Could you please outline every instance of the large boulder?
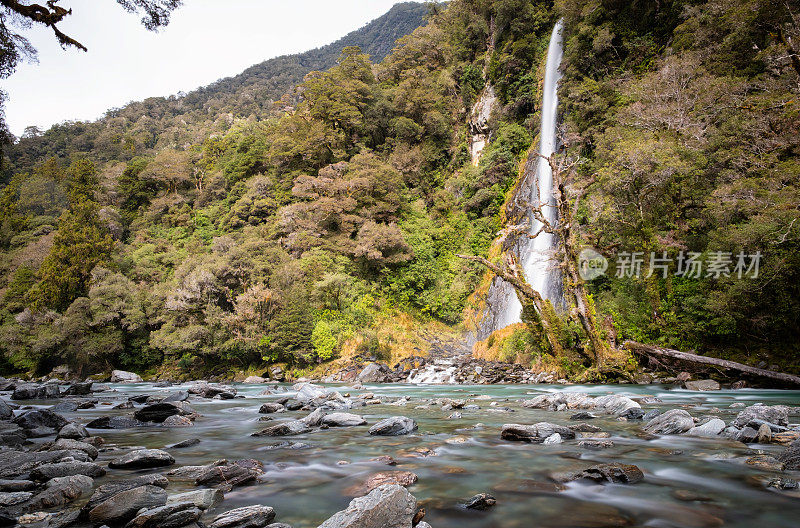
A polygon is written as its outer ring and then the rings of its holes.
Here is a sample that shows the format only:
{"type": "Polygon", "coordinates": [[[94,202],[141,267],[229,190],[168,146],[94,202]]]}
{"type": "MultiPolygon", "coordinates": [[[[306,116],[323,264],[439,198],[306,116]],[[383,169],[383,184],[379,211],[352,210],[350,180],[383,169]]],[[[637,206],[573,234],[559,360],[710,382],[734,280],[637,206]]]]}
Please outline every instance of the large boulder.
{"type": "Polygon", "coordinates": [[[190,503],[202,510],[206,510],[212,508],[223,500],[224,496],[223,491],[216,489],[201,489],[172,495],[168,497],[167,504],[190,503]]]}
{"type": "Polygon", "coordinates": [[[245,460],[226,464],[201,468],[195,479],[195,484],[209,486],[224,485],[232,487],[245,484],[256,480],[259,474],[264,471],[250,463],[250,461],[245,460]]]}
{"type": "Polygon", "coordinates": [[[772,406],[758,405],[753,405],[742,410],[733,421],[731,425],[737,428],[742,428],[748,425],[751,421],[757,420],[781,426],[787,426],[789,422],[788,416],[789,414],[789,407],[781,405],[772,406]]]}
{"type": "Polygon", "coordinates": [[[356,377],[356,380],[365,383],[381,383],[387,381],[390,371],[388,367],[382,364],[373,362],[366,365],[359,373],[356,377]]]}
{"type": "Polygon", "coordinates": [[[121,492],[144,486],[153,486],[161,488],[165,488],[169,485],[169,481],[164,475],[158,474],[147,474],[120,481],[104,484],[95,489],[94,492],[82,509],[83,515],[88,516],[89,511],[115,495],[121,492]]]}
{"type": "Polygon", "coordinates": [[[709,379],[704,380],[686,381],[683,386],[688,390],[697,391],[709,391],[720,390],[720,384],[716,381],[709,379]]]}
{"type": "Polygon", "coordinates": [[[154,508],[165,505],[167,500],[167,494],[165,490],[159,487],[150,485],[144,485],[116,493],[88,511],[88,517],[91,522],[97,525],[105,524],[110,525],[119,525],[133,519],[140,510],[154,508]]]}
{"type": "Polygon", "coordinates": [[[130,372],[119,370],[113,370],[112,373],[110,382],[115,383],[138,383],[143,381],[141,377],[137,374],[130,372]]]}
{"type": "Polygon", "coordinates": [[[415,498],[402,486],[395,484],[385,484],[375,489],[367,495],[352,500],[347,508],[337,513],[321,524],[318,528],[410,528],[414,519],[417,503],[415,498]]]}
{"type": "Polygon", "coordinates": [[[610,414],[620,416],[633,409],[641,409],[640,404],[633,400],[624,396],[612,394],[595,398],[593,402],[593,406],[595,409],[602,410],[610,414]]]}
{"type": "Polygon", "coordinates": [[[694,427],[694,420],[688,412],[682,409],[673,409],[657,416],[646,423],[642,428],[646,433],[667,435],[684,433],[694,427]]]}
{"type": "Polygon", "coordinates": [[[4,401],[5,400],[0,399],[0,420],[9,420],[13,417],[14,413],[13,412],[13,408],[4,401]]]}
{"type": "Polygon", "coordinates": [[[266,428],[251,434],[255,437],[262,436],[290,436],[302,434],[310,431],[309,425],[300,420],[291,420],[272,425],[266,428]]]}
{"type": "Polygon", "coordinates": [[[63,394],[65,396],[83,396],[91,394],[93,382],[91,381],[84,382],[75,383],[66,389],[63,394]]]}
{"type": "Polygon", "coordinates": [[[42,427],[51,428],[57,431],[67,424],[68,420],[62,416],[48,409],[35,409],[24,412],[16,417],[11,421],[21,427],[29,430],[42,427]]]}
{"type": "Polygon", "coordinates": [[[109,467],[116,469],[142,469],[168,466],[175,463],[175,459],[170,454],[165,451],[157,449],[140,449],[128,453],[109,462],[109,467]]]}
{"type": "Polygon", "coordinates": [[[363,425],[367,423],[365,419],[362,416],[350,413],[337,412],[325,415],[322,419],[322,424],[332,427],[346,427],[363,425]]]}
{"type": "Polygon", "coordinates": [[[266,402],[260,406],[258,413],[263,414],[269,414],[281,412],[285,411],[285,407],[281,404],[276,402],[266,402]]]}
{"type": "Polygon", "coordinates": [[[31,478],[40,481],[45,481],[60,477],[65,477],[77,475],[83,475],[95,478],[100,477],[106,474],[105,469],[94,463],[90,462],[74,461],[75,460],[44,464],[30,471],[31,478]]]}
{"type": "Polygon", "coordinates": [[[60,389],[58,385],[54,383],[48,383],[43,385],[33,384],[22,384],[15,387],[10,399],[17,400],[48,399],[60,397],[60,389]]]}
{"type": "Polygon", "coordinates": [[[90,436],[88,432],[84,426],[79,424],[73,423],[68,423],[58,430],[57,439],[66,439],[79,440],[90,436]]]}
{"type": "Polygon", "coordinates": [[[275,517],[275,512],[273,508],[260,505],[255,505],[234,509],[217,516],[209,526],[209,528],[262,528],[267,526],[275,517]]]}
{"type": "Polygon", "coordinates": [[[125,528],[177,528],[189,525],[200,518],[201,512],[195,505],[189,502],[184,502],[165,505],[147,509],[138,512],[135,518],[128,523],[125,528]]]}
{"type": "Polygon", "coordinates": [[[163,423],[169,416],[188,414],[177,405],[175,405],[171,402],[163,402],[161,403],[154,403],[137,410],[134,414],[135,418],[143,422],[150,422],[163,423]]]}
{"type": "Polygon", "coordinates": [[[687,435],[701,437],[714,437],[720,435],[726,426],[725,422],[722,419],[714,418],[701,425],[693,427],[686,432],[687,435]]]}
{"type": "Polygon", "coordinates": [[[86,424],[86,428],[103,429],[126,429],[147,426],[148,424],[129,416],[104,416],[93,420],[86,424]]]}
{"type": "Polygon", "coordinates": [[[643,473],[637,466],[629,464],[610,463],[596,465],[586,469],[578,475],[578,479],[585,479],[599,482],[620,483],[633,484],[641,481],[644,477],[643,473]]]}
{"type": "Polygon", "coordinates": [[[778,460],[784,464],[786,470],[800,470],[800,441],[795,441],[778,456],[778,460]]]}
{"type": "Polygon", "coordinates": [[[501,431],[501,438],[512,441],[522,441],[536,443],[541,443],[547,438],[557,433],[562,438],[570,439],[575,438],[575,432],[566,427],[546,422],[541,422],[532,425],[512,424],[503,424],[501,431]]]}
{"type": "Polygon", "coordinates": [[[43,509],[63,506],[72,502],[90,493],[93,486],[93,479],[85,475],[72,475],[74,476],[58,477],[54,478],[46,483],[46,489],[34,496],[29,507],[32,509],[43,509]]]}
{"type": "Polygon", "coordinates": [[[96,447],[88,443],[77,440],[63,438],[59,438],[48,450],[80,451],[84,453],[93,461],[97,458],[99,453],[96,447]]]}
{"type": "Polygon", "coordinates": [[[418,429],[418,425],[414,420],[404,416],[394,416],[380,421],[374,425],[369,430],[369,434],[375,436],[397,436],[410,434],[418,429]]]}

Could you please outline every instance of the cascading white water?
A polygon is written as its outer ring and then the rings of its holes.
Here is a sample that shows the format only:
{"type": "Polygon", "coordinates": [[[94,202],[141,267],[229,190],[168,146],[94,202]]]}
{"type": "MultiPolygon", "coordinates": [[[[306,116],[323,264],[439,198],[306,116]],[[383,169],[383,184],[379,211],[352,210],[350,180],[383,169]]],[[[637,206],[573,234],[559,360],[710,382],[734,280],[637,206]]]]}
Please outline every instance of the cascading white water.
{"type": "MultiPolygon", "coordinates": [[[[526,278],[533,288],[554,304],[558,304],[561,296],[561,279],[560,272],[554,268],[552,260],[558,241],[555,235],[543,232],[531,241],[520,245],[520,262],[524,269],[526,278]]],[[[539,151],[542,156],[549,156],[554,153],[557,145],[557,120],[558,100],[557,89],[561,74],[559,70],[563,54],[563,40],[562,35],[563,23],[560,19],[554,27],[550,38],[544,79],[539,151]]],[[[539,195],[537,195],[537,185],[531,185],[530,204],[544,203],[543,214],[548,221],[554,224],[557,220],[557,211],[553,194],[553,179],[552,170],[546,160],[539,158],[536,164],[535,177],[538,183],[539,195]]],[[[522,306],[513,289],[506,286],[503,290],[502,300],[494,322],[493,331],[521,321],[522,306]]],[[[532,219],[530,233],[534,234],[540,230],[543,225],[538,220],[532,219]]]]}

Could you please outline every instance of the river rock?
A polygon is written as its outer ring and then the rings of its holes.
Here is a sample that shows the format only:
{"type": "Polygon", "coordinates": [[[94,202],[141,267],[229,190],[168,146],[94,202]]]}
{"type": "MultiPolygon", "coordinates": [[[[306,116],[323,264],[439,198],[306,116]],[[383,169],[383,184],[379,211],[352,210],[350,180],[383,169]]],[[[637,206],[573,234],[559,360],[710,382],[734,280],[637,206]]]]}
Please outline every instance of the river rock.
{"type": "Polygon", "coordinates": [[[256,437],[263,436],[290,436],[297,435],[309,432],[310,428],[301,420],[292,420],[275,424],[250,435],[256,437]]]}
{"type": "Polygon", "coordinates": [[[790,470],[800,470],[800,441],[795,441],[776,458],[785,465],[785,469],[790,470]]]}
{"type": "Polygon", "coordinates": [[[0,399],[0,420],[10,420],[14,415],[13,408],[5,402],[5,400],[0,399]]]}
{"type": "Polygon", "coordinates": [[[0,445],[5,446],[18,446],[23,444],[27,439],[26,431],[17,425],[16,424],[0,421],[0,445]]]}
{"type": "Polygon", "coordinates": [[[267,379],[264,378],[260,376],[248,376],[244,381],[245,384],[262,384],[267,382],[267,379]]]}
{"type": "Polygon", "coordinates": [[[570,416],[570,420],[582,420],[593,419],[597,418],[597,416],[589,412],[583,411],[581,411],[570,416]]]}
{"type": "Polygon", "coordinates": [[[593,403],[595,408],[617,416],[621,415],[630,409],[641,409],[640,404],[630,398],[615,394],[609,394],[611,395],[602,396],[594,399],[593,403]]]}
{"type": "Polygon", "coordinates": [[[543,445],[555,445],[560,444],[564,441],[559,433],[555,433],[545,438],[542,442],[543,445]]]}
{"type": "Polygon", "coordinates": [[[701,425],[693,427],[686,432],[686,435],[700,437],[714,437],[720,435],[726,426],[725,422],[722,419],[714,418],[701,425]]]}
{"type": "Polygon", "coordinates": [[[91,421],[86,426],[87,428],[102,429],[126,429],[146,426],[149,425],[130,416],[104,416],[91,421]]]}
{"type": "Polygon", "coordinates": [[[93,381],[86,381],[72,384],[62,393],[66,396],[84,396],[88,395],[92,393],[92,389],[93,381]]]}
{"type": "Polygon", "coordinates": [[[480,493],[475,495],[469,499],[464,503],[464,507],[468,509],[481,510],[487,510],[491,508],[496,505],[497,501],[493,496],[486,493],[480,493]]]}
{"type": "Polygon", "coordinates": [[[773,457],[768,455],[754,455],[745,460],[746,464],[751,466],[770,471],[782,471],[785,467],[784,463],[773,457]]]}
{"type": "Polygon", "coordinates": [[[48,409],[34,409],[23,412],[11,421],[24,429],[31,430],[42,427],[50,428],[58,431],[69,422],[66,418],[48,409]]]}
{"type": "Polygon", "coordinates": [[[97,525],[101,524],[118,525],[133,519],[140,510],[155,508],[166,504],[167,496],[166,491],[156,486],[146,485],[118,492],[96,506],[89,511],[88,516],[89,520],[97,525]]]}
{"type": "Polygon", "coordinates": [[[85,475],[75,475],[71,476],[54,478],[46,483],[46,489],[34,496],[31,502],[30,509],[46,509],[66,505],[90,493],[92,489],[94,480],[90,477],[85,475]]]}
{"type": "Polygon", "coordinates": [[[660,434],[664,435],[679,434],[683,433],[694,427],[694,423],[693,419],[689,413],[682,409],[672,409],[650,420],[643,426],[643,430],[647,433],[652,434],[660,434]]]}
{"type": "Polygon", "coordinates": [[[76,423],[68,423],[58,430],[57,439],[63,439],[78,440],[89,437],[89,434],[84,426],[76,423]]]}
{"type": "Polygon", "coordinates": [[[295,399],[300,402],[305,404],[308,403],[312,403],[326,398],[329,391],[323,387],[305,382],[297,384],[292,387],[296,391],[295,399]]]}
{"type": "Polygon", "coordinates": [[[209,528],[262,528],[268,525],[275,517],[275,512],[273,508],[267,506],[257,505],[234,509],[217,516],[209,526],[209,528]]]}
{"type": "Polygon", "coordinates": [[[166,448],[171,449],[179,449],[191,447],[197,445],[202,441],[198,438],[192,438],[185,440],[166,446],[166,448]]]}
{"type": "Polygon", "coordinates": [[[224,495],[222,491],[217,489],[202,489],[169,496],[166,504],[190,503],[202,510],[207,510],[222,502],[224,495]]]}
{"type": "Polygon", "coordinates": [[[49,449],[50,450],[81,451],[87,454],[91,460],[95,460],[99,454],[97,448],[90,444],[81,441],[63,438],[56,441],[49,449]]]}
{"type": "Polygon", "coordinates": [[[571,439],[575,438],[575,432],[566,427],[546,422],[540,422],[532,425],[510,424],[502,425],[501,438],[512,441],[523,441],[527,442],[540,443],[557,432],[562,438],[571,439]]]}
{"type": "Polygon", "coordinates": [[[414,473],[407,471],[385,471],[374,474],[370,477],[362,484],[347,489],[345,493],[356,496],[362,496],[383,485],[390,484],[396,484],[405,487],[415,484],[418,480],[418,476],[414,473]]]}
{"type": "Polygon", "coordinates": [[[106,474],[106,470],[96,464],[91,462],[71,461],[44,464],[32,470],[30,473],[32,479],[40,481],[45,481],[59,477],[66,477],[76,475],[85,475],[91,477],[100,477],[106,474]]]}
{"type": "Polygon", "coordinates": [[[86,515],[94,508],[120,492],[130,490],[144,486],[154,486],[162,489],[167,487],[169,483],[168,479],[164,475],[158,474],[148,474],[120,481],[104,484],[96,488],[86,505],[81,509],[86,515]]]}
{"type": "Polygon", "coordinates": [[[138,410],[134,413],[134,417],[138,420],[144,422],[150,422],[163,423],[169,416],[190,414],[192,412],[188,409],[185,410],[175,404],[178,402],[161,402],[148,405],[138,410]]]}
{"type": "Polygon", "coordinates": [[[204,468],[200,473],[195,480],[195,484],[209,486],[224,485],[232,487],[255,481],[259,474],[257,470],[238,463],[230,463],[228,464],[220,465],[204,468]]]}
{"type": "Polygon", "coordinates": [[[764,422],[775,424],[781,426],[787,426],[789,422],[788,417],[789,407],[780,405],[773,406],[759,405],[754,405],[746,408],[740,412],[734,420],[731,425],[737,428],[742,428],[746,426],[753,420],[760,420],[764,422]]]}
{"type": "Polygon", "coordinates": [[[263,414],[269,414],[281,412],[285,411],[285,406],[278,403],[272,402],[268,402],[261,405],[259,409],[258,413],[263,414]]]}
{"type": "Polygon", "coordinates": [[[607,440],[583,440],[578,443],[579,447],[586,449],[595,450],[599,450],[614,447],[613,441],[607,440]]]}
{"type": "Polygon", "coordinates": [[[43,385],[33,384],[23,384],[16,386],[11,396],[12,400],[52,399],[60,397],[60,390],[57,384],[52,383],[48,383],[43,385]]]}
{"type": "Polygon", "coordinates": [[[333,427],[346,427],[363,425],[367,423],[365,419],[362,416],[349,413],[337,412],[335,413],[328,414],[322,418],[322,424],[333,427]]]}
{"type": "Polygon", "coordinates": [[[138,383],[143,381],[141,377],[137,374],[130,372],[119,370],[113,370],[112,372],[110,381],[113,383],[138,383]]]}
{"type": "Polygon", "coordinates": [[[643,473],[637,466],[629,464],[611,463],[609,464],[599,464],[588,468],[579,474],[577,478],[584,479],[593,480],[597,482],[604,482],[633,484],[641,481],[644,477],[643,473]]]}
{"type": "Polygon", "coordinates": [[[14,480],[0,479],[0,492],[8,492],[29,491],[33,490],[38,486],[35,482],[27,480],[14,480]]]}
{"type": "Polygon", "coordinates": [[[199,519],[201,515],[201,511],[191,502],[185,502],[166,505],[139,511],[134,519],[127,524],[125,528],[179,528],[190,524],[199,519]]]}
{"type": "Polygon", "coordinates": [[[704,380],[688,381],[684,382],[684,388],[688,390],[695,391],[711,391],[720,390],[720,384],[716,381],[709,379],[704,380]]]}
{"type": "Polygon", "coordinates": [[[160,401],[164,403],[175,402],[182,402],[187,400],[189,396],[188,391],[181,390],[173,392],[168,394],[160,401]]]}
{"type": "Polygon", "coordinates": [[[365,366],[356,377],[356,380],[363,383],[381,383],[387,381],[387,378],[390,372],[389,368],[385,365],[373,362],[365,366]]]}
{"type": "Polygon", "coordinates": [[[416,512],[416,499],[403,487],[396,484],[385,484],[375,489],[366,496],[353,499],[347,508],[337,513],[321,524],[319,528],[410,528],[416,512]]]}
{"type": "Polygon", "coordinates": [[[418,425],[414,420],[404,416],[394,416],[380,421],[374,425],[369,430],[369,434],[376,436],[397,436],[410,434],[418,429],[418,425]]]}
{"type": "Polygon", "coordinates": [[[175,463],[175,459],[170,454],[165,451],[157,449],[139,449],[126,454],[109,462],[109,467],[115,469],[142,469],[168,466],[175,463]]]}

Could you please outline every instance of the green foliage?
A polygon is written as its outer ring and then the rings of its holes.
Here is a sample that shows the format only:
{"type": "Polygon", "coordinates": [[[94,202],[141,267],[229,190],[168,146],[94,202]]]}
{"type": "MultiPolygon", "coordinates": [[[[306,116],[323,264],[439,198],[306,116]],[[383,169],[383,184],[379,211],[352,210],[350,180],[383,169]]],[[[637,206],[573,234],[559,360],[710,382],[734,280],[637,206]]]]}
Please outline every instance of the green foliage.
{"type": "Polygon", "coordinates": [[[325,361],[332,360],[335,356],[335,349],[337,345],[337,341],[332,332],[329,324],[325,320],[320,320],[315,324],[311,337],[311,342],[315,352],[319,358],[325,361]]]}

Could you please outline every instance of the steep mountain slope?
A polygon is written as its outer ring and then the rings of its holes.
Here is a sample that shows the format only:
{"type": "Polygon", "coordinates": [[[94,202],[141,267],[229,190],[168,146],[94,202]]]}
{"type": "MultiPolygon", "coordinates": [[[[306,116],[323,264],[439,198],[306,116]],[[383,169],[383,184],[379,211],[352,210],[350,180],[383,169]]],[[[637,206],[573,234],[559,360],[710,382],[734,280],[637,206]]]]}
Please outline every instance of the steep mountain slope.
{"type": "Polygon", "coordinates": [[[344,47],[358,46],[376,62],[380,62],[392,49],[397,39],[410,33],[422,24],[428,11],[424,3],[406,2],[395,5],[386,14],[331,44],[299,54],[277,57],[253,66],[236,76],[224,79],[181,96],[153,97],[108,111],[106,117],[96,122],[79,122],[56,125],[43,134],[23,138],[8,150],[5,177],[12,171],[28,171],[37,163],[52,156],[65,158],[84,152],[97,160],[126,159],[165,147],[198,142],[211,133],[224,132],[234,119],[263,119],[271,115],[274,101],[279,99],[290,89],[300,83],[307,72],[332,68],[344,47]]]}

